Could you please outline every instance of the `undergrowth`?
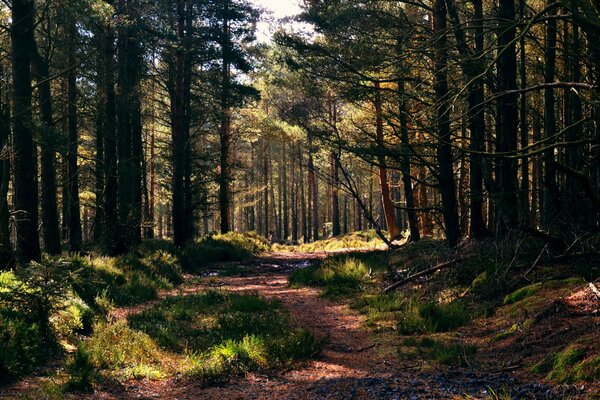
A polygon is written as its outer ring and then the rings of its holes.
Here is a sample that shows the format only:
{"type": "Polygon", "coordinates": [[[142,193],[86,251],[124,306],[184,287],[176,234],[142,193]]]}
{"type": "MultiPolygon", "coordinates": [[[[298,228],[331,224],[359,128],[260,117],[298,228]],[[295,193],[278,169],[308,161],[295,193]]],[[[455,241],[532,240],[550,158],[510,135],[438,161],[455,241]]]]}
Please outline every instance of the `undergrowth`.
{"type": "MultiPolygon", "coordinates": [[[[42,263],[34,263],[0,273],[0,381],[12,380],[29,372],[52,357],[61,357],[61,343],[77,346],[82,336],[94,334],[97,339],[107,327],[101,323],[114,306],[129,306],[157,299],[159,291],[172,289],[181,283],[184,271],[196,272],[213,262],[236,260],[244,260],[269,249],[267,242],[256,234],[231,234],[215,235],[204,238],[179,250],[170,241],[158,240],[145,241],[126,254],[114,258],[97,255],[58,257],[45,257],[42,263]]],[[[125,374],[133,376],[154,374],[151,368],[144,364],[129,368],[125,374]]],[[[94,352],[90,350],[90,362],[95,363],[94,352]]],[[[127,336],[123,329],[118,334],[127,336]]],[[[76,364],[82,362],[83,358],[79,358],[76,364]]],[[[93,340],[88,346],[93,346],[93,340]]]]}
{"type": "MultiPolygon", "coordinates": [[[[469,358],[471,358],[478,352],[475,346],[459,342],[457,343],[446,343],[442,341],[432,339],[427,337],[421,338],[416,338],[413,337],[404,339],[403,344],[406,347],[415,349],[417,354],[423,358],[432,360],[441,364],[456,366],[469,366],[469,358]]],[[[412,357],[413,353],[409,352],[400,355],[404,357],[412,357]]]]}
{"type": "Polygon", "coordinates": [[[382,253],[355,253],[335,256],[327,258],[323,263],[310,266],[306,268],[295,270],[289,277],[289,283],[291,287],[296,288],[304,286],[319,287],[322,291],[323,296],[329,298],[339,298],[349,296],[361,292],[363,286],[371,282],[375,273],[383,271],[387,269],[382,253]]]}
{"type": "Polygon", "coordinates": [[[276,244],[272,247],[276,251],[290,251],[305,252],[328,251],[332,251],[346,249],[375,249],[383,245],[384,243],[374,230],[364,230],[350,233],[317,241],[309,243],[305,243],[294,246],[288,245],[276,244]]]}

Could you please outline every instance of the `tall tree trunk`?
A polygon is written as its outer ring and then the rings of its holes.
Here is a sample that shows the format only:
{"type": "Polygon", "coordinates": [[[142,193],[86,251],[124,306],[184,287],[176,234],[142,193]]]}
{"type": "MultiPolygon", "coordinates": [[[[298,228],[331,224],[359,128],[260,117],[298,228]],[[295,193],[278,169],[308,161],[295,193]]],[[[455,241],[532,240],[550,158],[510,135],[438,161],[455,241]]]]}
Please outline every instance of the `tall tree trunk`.
{"type": "MultiPolygon", "coordinates": [[[[520,131],[521,149],[527,148],[528,144],[528,135],[527,96],[525,90],[527,87],[527,72],[525,32],[520,32],[519,44],[520,68],[519,72],[520,76],[520,88],[523,91],[520,96],[520,131]]],[[[522,226],[526,226],[530,225],[529,183],[529,160],[526,156],[521,159],[521,183],[520,194],[521,208],[520,217],[522,226]]],[[[526,0],[519,0],[519,18],[524,21],[525,15],[526,0]]]]}
{"type": "Polygon", "coordinates": [[[388,232],[390,236],[390,241],[393,241],[401,237],[401,232],[395,222],[395,212],[393,203],[392,203],[385,157],[384,153],[385,149],[385,144],[383,124],[383,114],[380,83],[375,81],[375,100],[374,100],[376,116],[376,135],[378,148],[377,157],[379,165],[379,177],[384,214],[388,232]]]}
{"type": "MultiPolygon", "coordinates": [[[[518,127],[518,97],[516,93],[517,85],[517,67],[515,37],[515,0],[499,0],[499,9],[497,31],[498,53],[497,62],[498,88],[500,94],[498,105],[496,148],[496,152],[513,155],[517,149],[518,127]]],[[[518,224],[518,207],[513,206],[517,203],[516,189],[518,181],[516,163],[513,157],[499,156],[496,161],[496,177],[497,183],[495,196],[496,204],[502,220],[502,225],[505,230],[517,228],[518,224]]]]}
{"type": "MultiPolygon", "coordinates": [[[[119,226],[118,209],[118,178],[117,151],[115,85],[114,33],[108,24],[102,31],[103,63],[104,80],[103,84],[104,104],[103,111],[104,119],[105,150],[104,153],[105,157],[104,162],[105,174],[104,204],[105,224],[105,245],[106,249],[109,254],[117,254],[118,240],[119,231],[114,228],[119,226]]],[[[107,2],[112,5],[112,0],[107,2]]]]}
{"type": "Polygon", "coordinates": [[[438,141],[437,156],[439,169],[438,174],[438,182],[442,200],[442,210],[444,218],[447,241],[450,247],[456,247],[460,239],[461,234],[457,207],[456,190],[456,184],[454,179],[450,119],[450,107],[448,93],[448,84],[447,75],[448,61],[447,40],[446,5],[444,0],[434,0],[433,21],[434,33],[437,37],[435,45],[435,82],[434,87],[436,98],[438,141]]]}
{"type": "Polygon", "coordinates": [[[283,229],[282,236],[283,240],[288,240],[289,234],[289,211],[288,196],[287,159],[287,155],[286,138],[284,138],[282,145],[282,157],[283,161],[282,168],[282,173],[283,207],[283,219],[282,223],[283,225],[283,229]]]}
{"type": "Polygon", "coordinates": [[[230,90],[230,85],[231,43],[228,11],[229,9],[229,0],[223,0],[223,16],[221,38],[222,56],[221,88],[220,147],[220,163],[219,186],[219,202],[221,221],[221,233],[226,233],[230,231],[230,219],[231,215],[230,204],[230,162],[229,158],[231,139],[230,90]]]}
{"type": "Polygon", "coordinates": [[[41,147],[41,191],[43,238],[45,251],[49,254],[56,255],[61,253],[60,232],[57,201],[56,164],[55,140],[52,101],[48,63],[40,56],[34,36],[31,36],[30,51],[32,73],[38,82],[38,103],[42,125],[40,149],[41,147]]]}
{"type": "Polygon", "coordinates": [[[481,63],[477,59],[484,50],[483,5],[482,0],[474,0],[473,4],[474,12],[474,41],[475,45],[474,54],[469,48],[454,0],[446,0],[448,13],[452,22],[455,36],[457,40],[457,47],[461,56],[461,68],[469,85],[467,90],[468,116],[468,125],[470,133],[469,157],[470,171],[470,236],[476,239],[485,238],[489,233],[483,217],[483,168],[481,155],[484,151],[485,121],[484,87],[482,74],[483,70],[481,63]]]}
{"type": "Polygon", "coordinates": [[[302,237],[305,244],[309,238],[309,231],[308,224],[309,220],[307,212],[307,206],[305,189],[304,164],[304,159],[301,146],[299,144],[297,147],[297,153],[299,169],[299,178],[300,200],[301,223],[302,229],[302,237]]]}
{"type": "Polygon", "coordinates": [[[76,63],[76,50],[77,32],[74,18],[70,16],[68,30],[68,57],[70,70],[67,76],[68,118],[68,150],[67,154],[68,164],[69,200],[69,247],[71,252],[77,252],[81,250],[82,236],[80,214],[79,191],[78,150],[77,85],[76,78],[76,74],[73,68],[76,63]]]}
{"type": "MultiPolygon", "coordinates": [[[[544,152],[543,160],[544,162],[544,191],[542,213],[542,224],[547,230],[552,225],[559,210],[559,198],[557,182],[556,161],[554,155],[554,149],[552,148],[544,152]]],[[[554,83],[556,72],[557,23],[553,15],[551,14],[546,26],[546,37],[545,62],[544,81],[548,84],[554,83]]],[[[555,99],[553,88],[547,86],[544,90],[544,135],[547,142],[546,145],[551,144],[555,141],[556,128],[555,99]]]]}
{"type": "Polygon", "coordinates": [[[308,165],[309,185],[311,189],[312,197],[312,219],[311,223],[312,227],[312,240],[316,242],[319,238],[319,220],[318,213],[319,209],[318,206],[319,202],[318,195],[318,185],[312,153],[313,149],[312,141],[312,137],[309,136],[309,148],[308,165]]]}
{"type": "Polygon", "coordinates": [[[292,240],[295,244],[298,240],[299,233],[298,224],[298,180],[296,168],[297,159],[296,144],[292,144],[291,153],[291,185],[292,221],[292,240]]]}
{"type": "Polygon", "coordinates": [[[33,40],[33,30],[34,4],[33,0],[12,0],[12,27],[11,31],[12,45],[13,107],[14,171],[15,188],[14,199],[15,209],[22,214],[16,219],[17,237],[17,254],[21,263],[26,263],[32,260],[39,261],[41,256],[37,226],[38,220],[38,193],[36,181],[37,161],[34,155],[35,146],[33,141],[32,126],[32,115],[31,111],[32,97],[30,58],[29,48],[33,40]]]}
{"type": "Polygon", "coordinates": [[[269,237],[270,233],[270,220],[269,215],[270,211],[269,206],[269,160],[268,155],[270,144],[266,139],[263,139],[264,143],[263,150],[263,195],[264,217],[264,235],[269,237]]]}
{"type": "Polygon", "coordinates": [[[339,171],[337,163],[336,155],[332,153],[330,156],[331,188],[331,211],[332,231],[332,235],[335,237],[341,235],[340,218],[339,190],[338,188],[339,176],[339,171]]]}
{"type": "MultiPolygon", "coordinates": [[[[399,74],[398,87],[399,105],[400,138],[401,144],[401,157],[400,166],[406,206],[406,210],[410,234],[409,241],[418,241],[420,237],[418,218],[417,214],[411,173],[410,152],[410,145],[407,106],[407,100],[405,92],[405,86],[404,69],[400,69],[399,74]]],[[[398,41],[398,54],[402,53],[401,43],[402,43],[401,37],[398,41]]]]}
{"type": "MultiPolygon", "coordinates": [[[[10,216],[8,200],[8,195],[10,183],[10,158],[9,153],[10,119],[10,113],[8,105],[8,101],[5,101],[3,87],[0,87],[0,271],[4,270],[10,267],[12,263],[12,247],[10,237],[10,216]]],[[[4,82],[4,69],[0,65],[0,82],[4,82]]]]}
{"type": "Polygon", "coordinates": [[[187,62],[189,41],[186,36],[190,34],[186,29],[186,13],[191,12],[189,3],[185,1],[179,1],[177,7],[177,19],[176,23],[177,37],[179,43],[176,47],[174,65],[170,66],[169,81],[171,104],[171,130],[173,150],[173,209],[172,220],[175,246],[182,247],[190,240],[189,222],[185,220],[189,217],[186,209],[186,183],[190,178],[187,164],[189,159],[188,127],[189,90],[188,81],[185,76],[187,62]]]}

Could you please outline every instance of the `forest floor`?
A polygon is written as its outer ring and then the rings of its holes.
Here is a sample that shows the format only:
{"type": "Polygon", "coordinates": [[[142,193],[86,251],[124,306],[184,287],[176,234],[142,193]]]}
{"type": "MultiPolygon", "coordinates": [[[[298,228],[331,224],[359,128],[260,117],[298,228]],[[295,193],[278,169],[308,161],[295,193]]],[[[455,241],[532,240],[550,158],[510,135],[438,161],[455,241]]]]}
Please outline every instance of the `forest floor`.
{"type": "MultiPolygon", "coordinates": [[[[365,317],[342,302],[324,299],[315,288],[291,289],[288,284],[288,274],[299,268],[304,268],[332,253],[329,252],[307,253],[279,253],[267,254],[250,261],[233,265],[241,272],[239,276],[223,277],[208,273],[201,277],[188,276],[186,282],[176,290],[161,293],[160,298],[191,295],[212,288],[236,292],[254,292],[267,298],[279,301],[289,312],[295,324],[308,329],[324,343],[321,351],[310,360],[283,371],[263,371],[231,378],[215,386],[207,386],[198,381],[177,377],[161,380],[137,380],[104,383],[92,394],[64,395],[68,398],[105,399],[364,399],[486,399],[519,398],[527,399],[590,398],[580,394],[577,387],[557,387],[518,376],[502,368],[506,360],[499,359],[496,368],[452,368],[440,366],[434,368],[423,366],[424,360],[400,358],[394,332],[373,332],[364,327],[365,317]],[[509,387],[511,396],[502,394],[509,387]]],[[[27,392],[27,388],[39,384],[35,377],[30,377],[9,388],[4,394],[5,398],[21,398],[20,394],[27,392]]],[[[156,302],[149,302],[135,307],[115,309],[111,315],[112,320],[126,319],[128,315],[137,313],[156,302]]],[[[510,353],[498,357],[511,358],[510,353]]]]}

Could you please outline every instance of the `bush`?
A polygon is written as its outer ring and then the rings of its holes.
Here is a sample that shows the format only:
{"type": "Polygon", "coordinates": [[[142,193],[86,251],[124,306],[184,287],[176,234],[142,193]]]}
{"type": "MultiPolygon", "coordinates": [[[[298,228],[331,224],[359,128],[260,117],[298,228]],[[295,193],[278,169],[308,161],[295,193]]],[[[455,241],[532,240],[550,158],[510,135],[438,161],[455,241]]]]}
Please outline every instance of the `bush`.
{"type": "Polygon", "coordinates": [[[93,383],[96,379],[97,371],[90,359],[89,354],[85,351],[83,347],[78,347],[75,353],[66,365],[66,371],[69,376],[68,380],[65,385],[65,391],[79,391],[84,392],[91,391],[93,383]]]}
{"type": "Polygon", "coordinates": [[[17,316],[9,316],[0,314],[0,349],[0,383],[4,379],[9,379],[23,374],[30,371],[34,365],[38,365],[44,360],[47,354],[38,325],[29,322],[17,316]]]}

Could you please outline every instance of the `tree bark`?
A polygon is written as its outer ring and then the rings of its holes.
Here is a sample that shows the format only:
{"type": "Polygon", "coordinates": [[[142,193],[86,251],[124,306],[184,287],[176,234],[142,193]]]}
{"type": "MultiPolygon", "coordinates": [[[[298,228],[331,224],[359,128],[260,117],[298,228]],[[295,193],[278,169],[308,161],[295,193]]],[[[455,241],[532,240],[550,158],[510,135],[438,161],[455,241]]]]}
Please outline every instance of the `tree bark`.
{"type": "MultiPolygon", "coordinates": [[[[67,76],[68,118],[68,150],[67,154],[68,166],[69,198],[69,248],[71,252],[77,252],[81,250],[82,236],[80,214],[79,189],[78,152],[78,131],[77,100],[77,90],[76,73],[74,69],[71,69],[67,76]]],[[[76,63],[76,48],[77,32],[74,18],[70,17],[68,29],[68,59],[69,68],[72,68],[76,63]]]]}
{"type": "Polygon", "coordinates": [[[43,59],[39,53],[35,39],[32,34],[29,48],[30,52],[32,73],[38,82],[38,103],[42,125],[40,149],[41,148],[41,192],[43,235],[44,247],[47,254],[56,255],[61,254],[60,232],[57,201],[56,164],[55,139],[55,129],[53,117],[53,111],[49,69],[47,61],[43,59]]]}
{"type": "MultiPolygon", "coordinates": [[[[513,154],[517,151],[518,125],[517,67],[515,37],[516,30],[515,23],[515,0],[499,0],[499,10],[497,30],[498,53],[497,62],[498,88],[500,95],[498,102],[499,113],[497,119],[496,151],[500,153],[513,154]]],[[[497,189],[495,195],[496,205],[499,211],[504,230],[518,228],[518,207],[513,206],[517,203],[516,189],[518,181],[516,163],[513,158],[499,156],[496,160],[496,171],[497,189]]]]}
{"type": "Polygon", "coordinates": [[[450,121],[450,106],[449,102],[447,73],[448,63],[447,38],[446,7],[444,0],[434,0],[433,21],[434,33],[437,37],[435,44],[435,79],[434,88],[436,96],[438,143],[437,156],[439,169],[438,174],[438,182],[442,200],[442,209],[444,218],[446,235],[449,246],[453,248],[458,244],[461,234],[457,207],[456,190],[456,184],[454,179],[451,130],[450,121]]]}
{"type": "Polygon", "coordinates": [[[12,0],[12,27],[11,31],[12,45],[13,106],[14,168],[14,178],[15,182],[14,195],[15,208],[20,214],[16,220],[17,240],[16,247],[19,261],[24,264],[32,260],[37,261],[41,259],[37,226],[38,220],[38,193],[36,181],[37,161],[34,155],[35,146],[33,141],[31,108],[32,102],[32,95],[30,59],[30,46],[33,40],[33,28],[34,4],[33,0],[12,0]]]}
{"type": "Polygon", "coordinates": [[[379,165],[379,177],[384,214],[388,232],[390,236],[390,242],[400,238],[402,234],[395,221],[395,210],[391,198],[385,155],[383,154],[385,146],[383,123],[383,114],[380,83],[375,81],[375,100],[374,100],[376,116],[376,134],[378,150],[377,157],[379,165]]]}
{"type": "MultiPolygon", "coordinates": [[[[544,164],[544,185],[542,215],[542,224],[547,229],[551,227],[560,208],[559,191],[556,180],[557,176],[554,153],[554,147],[544,152],[543,160],[544,164]]],[[[546,26],[546,38],[544,79],[545,83],[553,83],[556,75],[556,60],[557,26],[556,20],[551,14],[546,26]]],[[[555,141],[556,127],[555,100],[554,91],[552,87],[548,87],[544,89],[544,134],[547,144],[551,144],[555,141]]]]}

